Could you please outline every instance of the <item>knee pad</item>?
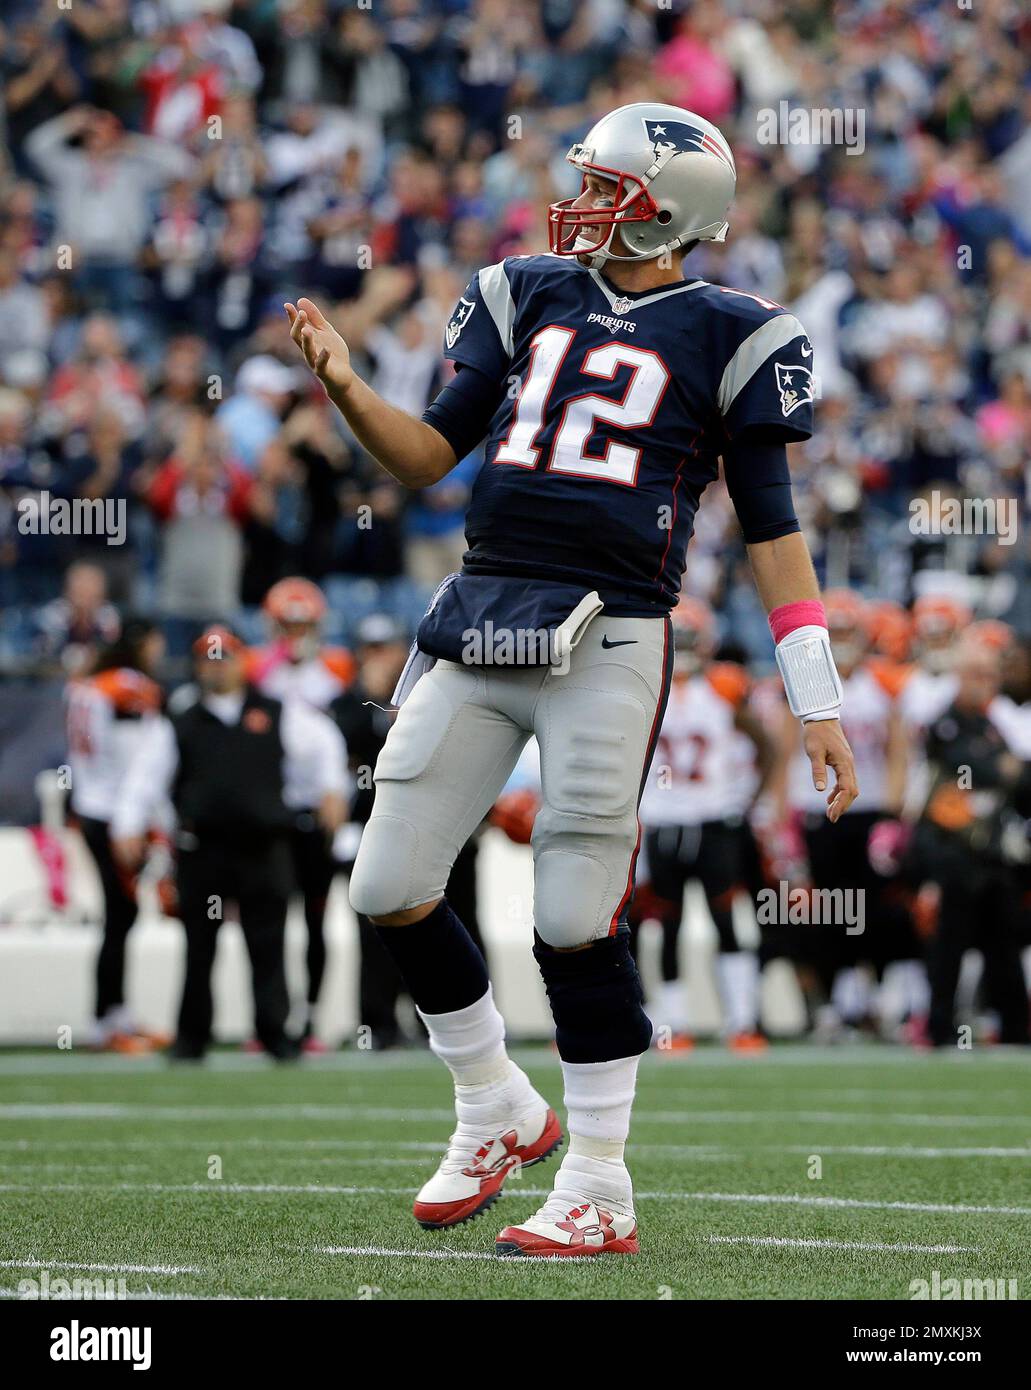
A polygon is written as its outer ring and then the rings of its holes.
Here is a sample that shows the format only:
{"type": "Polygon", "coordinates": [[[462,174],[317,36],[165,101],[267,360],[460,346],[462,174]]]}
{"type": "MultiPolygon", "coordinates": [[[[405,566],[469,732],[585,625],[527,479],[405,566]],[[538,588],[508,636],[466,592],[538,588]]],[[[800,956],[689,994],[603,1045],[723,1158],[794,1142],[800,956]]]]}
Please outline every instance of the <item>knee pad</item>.
{"type": "Polygon", "coordinates": [[[407,823],[390,818],[374,816],[365,827],[349,882],[349,900],[354,911],[374,918],[405,910],[412,905],[411,898],[410,868],[414,861],[414,833],[407,823]]]}
{"type": "Polygon", "coordinates": [[[629,933],[621,931],[577,951],[558,951],[536,935],[534,953],[545,985],[556,1026],[556,1041],[562,1060],[577,1063],[601,1062],[639,1055],[649,1049],[653,1028],[644,1010],[644,994],[637,968],[630,950],[629,933]]]}
{"type": "Polygon", "coordinates": [[[541,940],[554,947],[568,949],[609,936],[613,916],[625,898],[627,881],[637,840],[637,817],[590,833],[555,828],[547,810],[539,813],[540,833],[535,825],[534,894],[534,923],[541,940]]]}

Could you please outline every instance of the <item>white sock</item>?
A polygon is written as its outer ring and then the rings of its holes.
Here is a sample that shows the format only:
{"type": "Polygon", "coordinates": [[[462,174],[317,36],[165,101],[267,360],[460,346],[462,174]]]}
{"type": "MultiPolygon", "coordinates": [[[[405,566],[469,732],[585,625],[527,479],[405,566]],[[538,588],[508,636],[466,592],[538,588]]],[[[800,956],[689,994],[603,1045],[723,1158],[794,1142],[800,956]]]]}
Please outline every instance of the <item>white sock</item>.
{"type": "Polygon", "coordinates": [[[570,1129],[568,1148],[555,1178],[554,1189],[546,1205],[558,1214],[558,1208],[562,1208],[562,1214],[588,1200],[605,1209],[627,1215],[634,1215],[632,1181],[622,1156],[623,1144],[614,1145],[579,1135],[570,1129]],[[618,1156],[604,1151],[611,1147],[618,1148],[618,1156]]]}
{"type": "Polygon", "coordinates": [[[720,953],[717,957],[717,976],[723,1008],[726,1034],[754,1033],[757,1028],[759,975],[757,958],[754,952],[748,951],[720,953]]]}
{"type": "Polygon", "coordinates": [[[488,984],[487,992],[471,1006],[448,1013],[431,1015],[418,1011],[429,1032],[431,1050],[447,1064],[455,1081],[456,1113],[461,1129],[479,1133],[490,1130],[498,1123],[521,1120],[545,1104],[522,1071],[507,1056],[504,1040],[505,1026],[488,984]]]}
{"type": "Polygon", "coordinates": [[[628,1135],[631,1109],[635,1093],[639,1056],[595,1063],[561,1063],[565,1086],[565,1102],[571,1134],[617,1146],[619,1158],[628,1135]]]}
{"type": "Polygon", "coordinates": [[[687,1033],[689,1028],[683,983],[679,980],[663,982],[659,989],[655,1006],[651,1012],[656,1029],[663,1026],[667,1027],[675,1034],[687,1033]]]}
{"type": "Polygon", "coordinates": [[[639,1056],[598,1063],[562,1063],[569,1131],[568,1148],[555,1179],[554,1193],[548,1202],[572,1207],[588,1199],[608,1209],[627,1214],[633,1214],[632,1182],[624,1161],[624,1147],[629,1131],[630,1114],[635,1091],[639,1056]]]}
{"type": "Polygon", "coordinates": [[[861,967],[850,967],[839,972],[832,987],[832,1000],[845,1023],[857,1023],[869,1014],[872,1001],[871,979],[861,967]]]}

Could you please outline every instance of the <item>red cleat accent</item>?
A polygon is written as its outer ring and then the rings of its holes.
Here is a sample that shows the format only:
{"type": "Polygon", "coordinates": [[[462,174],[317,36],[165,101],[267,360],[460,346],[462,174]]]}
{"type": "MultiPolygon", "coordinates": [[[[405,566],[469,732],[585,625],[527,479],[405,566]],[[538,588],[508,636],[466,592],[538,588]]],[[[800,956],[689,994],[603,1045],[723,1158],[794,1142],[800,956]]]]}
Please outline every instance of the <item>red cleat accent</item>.
{"type": "Polygon", "coordinates": [[[560,1146],[563,1136],[557,1115],[550,1107],[546,1113],[543,1128],[534,1138],[521,1142],[518,1127],[508,1130],[484,1143],[467,1166],[446,1178],[441,1172],[424,1187],[423,1192],[442,1183],[461,1191],[461,1195],[442,1201],[424,1201],[420,1193],[413,1206],[415,1218],[425,1229],[440,1229],[463,1223],[482,1213],[497,1200],[506,1178],[516,1168],[526,1167],[545,1159],[560,1146]]]}
{"type": "Polygon", "coordinates": [[[495,1242],[495,1252],[502,1256],[570,1257],[578,1258],[608,1254],[639,1254],[636,1222],[632,1217],[611,1213],[590,1203],[584,1203],[569,1212],[563,1221],[546,1220],[539,1214],[523,1225],[507,1227],[500,1232],[495,1242]]]}

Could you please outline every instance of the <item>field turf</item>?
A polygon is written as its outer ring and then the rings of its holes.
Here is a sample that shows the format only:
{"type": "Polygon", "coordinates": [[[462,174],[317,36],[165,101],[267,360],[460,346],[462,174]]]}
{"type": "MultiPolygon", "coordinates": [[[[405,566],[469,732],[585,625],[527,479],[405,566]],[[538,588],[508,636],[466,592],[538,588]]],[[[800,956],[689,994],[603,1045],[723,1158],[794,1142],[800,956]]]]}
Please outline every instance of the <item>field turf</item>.
{"type": "MultiPolygon", "coordinates": [[[[637,1189],[642,1255],[556,1262],[499,1260],[490,1253],[497,1229],[534,1211],[549,1187],[558,1159],[528,1169],[486,1216],[449,1233],[422,1232],[410,1216],[411,1195],[432,1168],[451,1128],[450,1085],[443,1068],[425,1053],[337,1055],[285,1069],[231,1052],[215,1053],[203,1068],[171,1067],[161,1058],[92,1057],[79,1051],[0,1053],[0,1289],[11,1299],[24,1278],[124,1278],[129,1297],[268,1297],[338,1299],[711,1299],[908,1299],[915,1278],[1017,1279],[1021,1299],[1031,1290],[1031,1057],[1004,1050],[924,1055],[870,1045],[837,1051],[784,1045],[761,1057],[736,1057],[713,1046],[687,1056],[649,1057],[643,1064],[629,1158],[637,1189]]],[[[513,1052],[553,1102],[562,1099],[558,1064],[552,1052],[537,1047],[513,1052]]]]}

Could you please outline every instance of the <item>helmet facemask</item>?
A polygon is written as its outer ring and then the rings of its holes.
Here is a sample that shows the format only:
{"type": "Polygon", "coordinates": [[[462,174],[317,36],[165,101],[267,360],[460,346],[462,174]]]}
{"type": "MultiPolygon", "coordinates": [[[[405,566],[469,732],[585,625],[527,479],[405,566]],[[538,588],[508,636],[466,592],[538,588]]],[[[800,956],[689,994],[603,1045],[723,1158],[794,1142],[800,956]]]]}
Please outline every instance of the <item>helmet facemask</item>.
{"type": "Polygon", "coordinates": [[[616,229],[623,223],[649,221],[660,213],[643,180],[632,174],[587,162],[576,161],[574,166],[582,172],[582,186],[577,198],[561,200],[548,206],[549,246],[553,254],[565,256],[590,256],[593,266],[608,260],[634,261],[648,258],[640,255],[617,255],[609,249],[616,229]],[[591,174],[615,185],[611,207],[577,208],[573,206],[588,188],[588,179],[591,174]],[[593,241],[582,232],[586,227],[596,234],[593,241]]]}

